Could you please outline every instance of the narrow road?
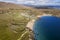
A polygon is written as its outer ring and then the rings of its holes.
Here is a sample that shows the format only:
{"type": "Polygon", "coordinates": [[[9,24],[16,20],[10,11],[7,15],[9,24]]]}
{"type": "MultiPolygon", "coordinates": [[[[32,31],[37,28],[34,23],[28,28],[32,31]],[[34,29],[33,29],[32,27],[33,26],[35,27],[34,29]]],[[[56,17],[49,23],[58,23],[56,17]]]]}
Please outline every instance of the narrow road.
{"type": "Polygon", "coordinates": [[[19,39],[16,40],[21,40],[22,38],[28,31],[27,31],[23,33],[19,39]]]}

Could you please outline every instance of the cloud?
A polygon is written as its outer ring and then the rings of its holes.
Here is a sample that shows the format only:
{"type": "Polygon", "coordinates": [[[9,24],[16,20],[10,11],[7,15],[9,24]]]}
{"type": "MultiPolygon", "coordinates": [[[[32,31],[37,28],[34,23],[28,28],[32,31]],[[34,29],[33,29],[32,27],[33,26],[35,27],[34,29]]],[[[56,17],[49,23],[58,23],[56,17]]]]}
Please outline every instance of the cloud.
{"type": "Polygon", "coordinates": [[[0,1],[4,1],[2,0],[0,0],[0,1]]]}
{"type": "Polygon", "coordinates": [[[33,5],[36,4],[35,1],[26,1],[25,4],[29,4],[33,5]]]}
{"type": "Polygon", "coordinates": [[[7,2],[16,3],[14,1],[5,1],[3,2],[7,2]]]}
{"type": "Polygon", "coordinates": [[[60,3],[60,1],[58,0],[17,0],[17,2],[25,4],[29,4],[38,5],[59,5],[60,3]]]}
{"type": "Polygon", "coordinates": [[[17,0],[17,3],[24,4],[30,4],[28,5],[32,4],[31,5],[35,4],[35,1],[33,0],[17,0]]]}
{"type": "Polygon", "coordinates": [[[60,0],[39,0],[40,4],[43,5],[60,5],[60,0]]]}
{"type": "Polygon", "coordinates": [[[1,1],[5,2],[16,3],[16,0],[0,0],[1,1]]]}
{"type": "Polygon", "coordinates": [[[0,0],[1,1],[10,2],[14,2],[12,3],[16,2],[14,3],[26,4],[37,5],[60,5],[60,0],[0,0]]]}
{"type": "Polygon", "coordinates": [[[23,0],[16,0],[19,1],[25,1],[23,0]]]}
{"type": "Polygon", "coordinates": [[[39,0],[37,4],[44,5],[60,5],[60,0],[39,0]]]}

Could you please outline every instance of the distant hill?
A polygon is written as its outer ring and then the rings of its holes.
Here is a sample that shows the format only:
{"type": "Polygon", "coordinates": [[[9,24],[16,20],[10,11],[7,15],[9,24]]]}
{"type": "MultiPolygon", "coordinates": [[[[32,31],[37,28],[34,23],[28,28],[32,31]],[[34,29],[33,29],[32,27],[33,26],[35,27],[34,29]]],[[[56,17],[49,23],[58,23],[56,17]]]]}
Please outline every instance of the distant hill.
{"type": "Polygon", "coordinates": [[[20,4],[9,3],[7,2],[0,2],[0,8],[10,9],[9,8],[13,9],[11,8],[16,9],[20,9],[23,8],[21,9],[26,8],[30,8],[20,4]]]}
{"type": "Polygon", "coordinates": [[[41,9],[60,9],[60,6],[34,6],[34,8],[41,9]]]}
{"type": "Polygon", "coordinates": [[[25,6],[32,7],[38,9],[60,9],[60,4],[59,6],[55,5],[56,6],[52,5],[42,5],[44,6],[40,5],[32,5],[24,4],[25,6]]]}

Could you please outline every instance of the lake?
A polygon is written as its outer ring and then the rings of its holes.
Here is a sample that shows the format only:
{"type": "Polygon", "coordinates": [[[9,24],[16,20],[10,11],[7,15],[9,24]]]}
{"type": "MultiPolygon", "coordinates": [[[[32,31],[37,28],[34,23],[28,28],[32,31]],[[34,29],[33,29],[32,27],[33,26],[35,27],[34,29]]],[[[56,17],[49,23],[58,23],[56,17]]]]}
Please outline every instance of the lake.
{"type": "Polygon", "coordinates": [[[59,17],[51,16],[43,16],[41,17],[35,21],[33,28],[35,40],[60,40],[60,18],[59,17]]]}

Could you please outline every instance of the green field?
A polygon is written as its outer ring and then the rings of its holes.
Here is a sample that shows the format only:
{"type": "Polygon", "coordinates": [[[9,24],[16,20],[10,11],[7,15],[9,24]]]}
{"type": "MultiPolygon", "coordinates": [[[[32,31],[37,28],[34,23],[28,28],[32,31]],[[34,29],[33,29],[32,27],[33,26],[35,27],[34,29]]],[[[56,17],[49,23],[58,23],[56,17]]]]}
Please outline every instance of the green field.
{"type": "Polygon", "coordinates": [[[21,15],[22,11],[19,12],[15,10],[2,10],[0,11],[0,40],[29,40],[28,35],[29,35],[29,32],[26,30],[26,25],[29,20],[29,18],[27,18],[21,15]],[[27,32],[26,31],[27,31],[27,32]],[[26,32],[26,33],[25,33],[26,32]],[[22,36],[23,35],[23,36],[22,36]]]}

